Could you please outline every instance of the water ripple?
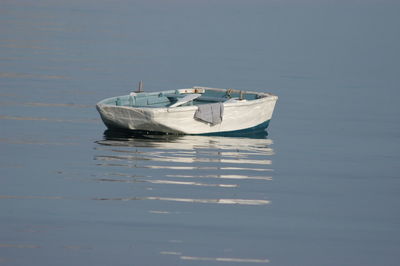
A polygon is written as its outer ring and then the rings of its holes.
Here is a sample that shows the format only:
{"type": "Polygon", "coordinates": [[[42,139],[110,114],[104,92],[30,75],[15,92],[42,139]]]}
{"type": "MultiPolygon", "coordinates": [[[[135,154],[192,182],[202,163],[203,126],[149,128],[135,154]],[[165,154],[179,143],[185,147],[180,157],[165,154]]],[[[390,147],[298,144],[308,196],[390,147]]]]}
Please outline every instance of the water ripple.
{"type": "Polygon", "coordinates": [[[38,245],[22,244],[12,244],[4,243],[0,243],[0,248],[28,248],[30,249],[35,248],[39,248],[39,246],[38,245]]]}
{"type": "Polygon", "coordinates": [[[271,202],[267,200],[239,199],[204,199],[182,198],[159,197],[133,197],[131,198],[94,198],[94,200],[107,201],[127,201],[146,200],[169,201],[175,202],[192,203],[200,203],[223,204],[227,204],[232,205],[230,204],[245,205],[265,205],[270,203],[271,202]]]}
{"type": "Polygon", "coordinates": [[[253,138],[237,137],[195,136],[147,135],[131,135],[119,132],[106,131],[103,139],[96,142],[94,158],[95,166],[104,168],[92,179],[97,182],[113,184],[121,186],[118,193],[110,187],[109,196],[93,197],[94,200],[126,201],[149,200],[154,201],[229,205],[251,205],[255,206],[268,205],[271,201],[266,193],[253,189],[273,180],[272,156],[274,155],[271,139],[267,139],[265,134],[253,138]],[[122,192],[128,186],[135,188],[135,192],[122,192]],[[190,187],[191,195],[187,194],[185,187],[190,187]],[[121,192],[124,196],[117,196],[121,192]],[[144,186],[140,184],[148,184],[144,186]]]}
{"type": "Polygon", "coordinates": [[[201,257],[185,256],[181,256],[180,259],[184,260],[188,260],[207,261],[228,262],[247,263],[268,263],[269,261],[270,260],[264,259],[257,259],[239,258],[219,258],[201,257]]]}
{"type": "Polygon", "coordinates": [[[224,262],[228,262],[233,263],[231,262],[238,263],[267,263],[271,262],[267,259],[249,258],[225,257],[205,257],[191,256],[185,255],[181,252],[175,251],[161,251],[160,254],[163,255],[169,255],[178,256],[182,260],[203,261],[224,262]]]}
{"type": "Polygon", "coordinates": [[[98,123],[101,122],[97,119],[61,119],[57,118],[37,117],[30,117],[18,116],[14,116],[0,115],[0,120],[10,120],[29,121],[46,121],[50,122],[69,123],[98,123]]]}
{"type": "Polygon", "coordinates": [[[46,80],[61,79],[68,79],[68,77],[61,75],[51,75],[41,74],[23,73],[16,73],[4,72],[0,72],[0,78],[12,78],[31,79],[42,79],[46,80]]]}

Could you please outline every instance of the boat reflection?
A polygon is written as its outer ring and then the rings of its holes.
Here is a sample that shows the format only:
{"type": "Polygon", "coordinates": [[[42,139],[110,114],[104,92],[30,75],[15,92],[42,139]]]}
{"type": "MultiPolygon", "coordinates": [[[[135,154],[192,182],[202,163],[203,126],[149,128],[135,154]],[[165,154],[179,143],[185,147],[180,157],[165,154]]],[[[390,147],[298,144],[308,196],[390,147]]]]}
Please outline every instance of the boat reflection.
{"type": "Polygon", "coordinates": [[[126,196],[116,195],[95,198],[95,200],[151,200],[173,202],[254,205],[268,205],[270,201],[261,188],[263,183],[272,181],[272,157],[274,153],[271,147],[273,141],[267,138],[266,132],[250,138],[240,137],[177,135],[137,134],[106,130],[102,140],[97,141],[95,156],[96,165],[105,169],[94,178],[96,182],[113,182],[113,184],[131,184],[135,190],[135,194],[126,196]],[[190,187],[190,190],[184,189],[190,187]]]}
{"type": "Polygon", "coordinates": [[[267,146],[272,144],[272,140],[267,138],[268,134],[267,131],[256,131],[250,134],[233,136],[234,133],[226,136],[198,135],[172,135],[141,132],[129,131],[120,131],[106,130],[104,133],[104,139],[96,142],[101,145],[120,146],[156,147],[158,146],[161,148],[169,148],[173,146],[180,149],[193,149],[197,147],[221,148],[234,147],[248,149],[253,149],[253,147],[264,148],[267,146]]]}

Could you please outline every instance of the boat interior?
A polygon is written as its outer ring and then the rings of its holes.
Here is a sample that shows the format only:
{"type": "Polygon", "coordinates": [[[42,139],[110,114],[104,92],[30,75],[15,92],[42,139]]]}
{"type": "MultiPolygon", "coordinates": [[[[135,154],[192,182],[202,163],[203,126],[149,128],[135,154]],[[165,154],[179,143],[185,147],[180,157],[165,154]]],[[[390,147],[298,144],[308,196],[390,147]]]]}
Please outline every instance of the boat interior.
{"type": "Polygon", "coordinates": [[[187,89],[173,90],[161,92],[139,93],[132,93],[129,95],[114,97],[105,100],[101,103],[109,105],[133,107],[143,107],[156,108],[169,107],[167,108],[186,106],[206,104],[221,102],[226,103],[258,99],[266,96],[266,95],[254,92],[247,92],[229,89],[210,89],[198,88],[187,89]]]}

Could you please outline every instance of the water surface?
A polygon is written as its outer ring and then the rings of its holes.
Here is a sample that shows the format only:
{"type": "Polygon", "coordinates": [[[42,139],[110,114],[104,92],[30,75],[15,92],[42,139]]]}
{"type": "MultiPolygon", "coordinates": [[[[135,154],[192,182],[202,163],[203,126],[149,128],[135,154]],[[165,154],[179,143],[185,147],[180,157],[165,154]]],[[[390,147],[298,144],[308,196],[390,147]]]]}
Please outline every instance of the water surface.
{"type": "Polygon", "coordinates": [[[18,1],[0,2],[0,265],[360,265],[398,265],[400,250],[399,210],[400,206],[399,152],[400,148],[399,67],[400,36],[398,32],[400,5],[394,1],[213,1],[45,1],[18,1]],[[134,91],[139,80],[144,80],[144,89],[148,91],[203,86],[269,91],[280,96],[268,133],[243,137],[132,135],[106,131],[94,107],[97,100],[134,91]]]}

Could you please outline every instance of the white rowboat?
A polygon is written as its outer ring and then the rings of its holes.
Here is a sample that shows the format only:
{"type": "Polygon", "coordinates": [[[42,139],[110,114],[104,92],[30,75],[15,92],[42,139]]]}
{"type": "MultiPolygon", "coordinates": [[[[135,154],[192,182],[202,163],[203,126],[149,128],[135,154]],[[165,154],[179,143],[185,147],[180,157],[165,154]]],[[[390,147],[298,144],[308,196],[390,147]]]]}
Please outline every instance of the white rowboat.
{"type": "Polygon", "coordinates": [[[177,134],[215,134],[231,132],[239,132],[257,129],[265,129],[269,123],[278,97],[270,93],[211,88],[205,87],[193,87],[193,88],[155,92],[132,93],[128,95],[114,97],[102,100],[96,106],[105,125],[110,129],[116,129],[177,134]]]}

